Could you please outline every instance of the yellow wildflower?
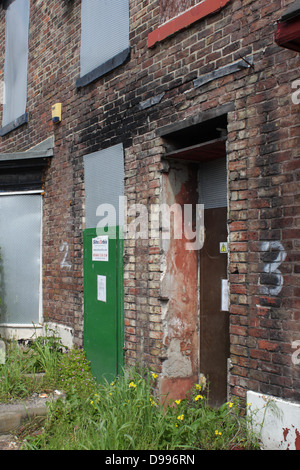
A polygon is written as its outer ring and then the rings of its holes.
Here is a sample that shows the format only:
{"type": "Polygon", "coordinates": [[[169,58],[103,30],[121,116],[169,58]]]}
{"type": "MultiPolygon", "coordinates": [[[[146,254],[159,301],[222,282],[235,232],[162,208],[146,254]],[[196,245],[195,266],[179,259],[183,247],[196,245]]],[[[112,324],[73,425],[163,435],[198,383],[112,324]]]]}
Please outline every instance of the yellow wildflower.
{"type": "Polygon", "coordinates": [[[221,436],[222,434],[222,432],[220,432],[217,430],[215,430],[215,435],[217,436],[221,436]]]}
{"type": "Polygon", "coordinates": [[[129,387],[130,388],[134,388],[134,390],[137,386],[134,382],[130,382],[129,387]]]}
{"type": "Polygon", "coordinates": [[[178,405],[180,404],[181,400],[179,399],[174,401],[176,402],[175,403],[178,405]]]}
{"type": "Polygon", "coordinates": [[[184,414],[180,415],[177,417],[177,420],[179,420],[183,421],[184,417],[184,414]]]}
{"type": "Polygon", "coordinates": [[[195,390],[201,390],[201,388],[202,388],[200,384],[196,384],[195,388],[197,389],[195,390]]]}
{"type": "Polygon", "coordinates": [[[202,401],[203,397],[202,395],[198,395],[193,399],[196,401],[198,401],[200,398],[202,401]]]}
{"type": "Polygon", "coordinates": [[[152,377],[155,379],[158,378],[158,374],[154,373],[152,373],[152,377]]]}

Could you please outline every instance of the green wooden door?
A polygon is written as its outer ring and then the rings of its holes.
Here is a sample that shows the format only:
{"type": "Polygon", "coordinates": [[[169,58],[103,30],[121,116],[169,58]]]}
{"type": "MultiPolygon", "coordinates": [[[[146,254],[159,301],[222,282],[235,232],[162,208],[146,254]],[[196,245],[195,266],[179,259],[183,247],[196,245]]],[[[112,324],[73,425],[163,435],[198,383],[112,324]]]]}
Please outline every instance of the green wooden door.
{"type": "Polygon", "coordinates": [[[117,226],[115,239],[107,235],[103,231],[100,235],[97,229],[88,229],[84,231],[83,237],[84,259],[84,347],[87,357],[91,362],[92,373],[100,383],[103,379],[111,380],[120,373],[123,363],[123,284],[122,261],[122,240],[118,237],[119,231],[117,226]]]}

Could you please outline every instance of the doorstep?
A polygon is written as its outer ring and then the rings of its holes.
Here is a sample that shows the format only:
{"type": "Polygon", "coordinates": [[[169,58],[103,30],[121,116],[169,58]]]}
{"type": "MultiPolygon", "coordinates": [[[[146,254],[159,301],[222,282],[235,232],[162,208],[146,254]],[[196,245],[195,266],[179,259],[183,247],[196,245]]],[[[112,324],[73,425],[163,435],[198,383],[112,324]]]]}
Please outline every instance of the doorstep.
{"type": "Polygon", "coordinates": [[[6,403],[0,404],[0,435],[8,434],[16,430],[25,422],[37,417],[42,417],[47,415],[48,411],[47,403],[64,397],[63,393],[59,391],[56,391],[50,394],[33,395],[30,399],[13,403],[6,403]]]}

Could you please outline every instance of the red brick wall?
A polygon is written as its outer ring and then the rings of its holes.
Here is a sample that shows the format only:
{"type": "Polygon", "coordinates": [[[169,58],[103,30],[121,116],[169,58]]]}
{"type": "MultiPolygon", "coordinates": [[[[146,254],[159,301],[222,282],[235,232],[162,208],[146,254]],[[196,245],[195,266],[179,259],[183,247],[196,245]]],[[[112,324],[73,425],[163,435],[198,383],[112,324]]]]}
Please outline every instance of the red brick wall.
{"type": "MultiPolygon", "coordinates": [[[[0,139],[1,152],[11,152],[26,150],[54,134],[55,140],[54,155],[48,171],[44,174],[43,223],[43,297],[45,318],[74,327],[76,337],[80,340],[82,336],[82,284],[81,223],[83,190],[82,173],[82,163],[79,170],[73,149],[76,136],[72,129],[78,120],[78,111],[74,105],[75,79],[79,73],[79,51],[78,20],[80,12],[80,2],[45,2],[31,1],[30,22],[27,100],[28,123],[0,139]],[[56,126],[52,124],[51,106],[57,102],[62,102],[63,123],[56,126]],[[68,257],[63,264],[66,251],[68,249],[68,257]]],[[[0,46],[0,69],[3,74],[5,41],[2,39],[0,46]]],[[[5,14],[1,7],[1,39],[4,38],[5,14]]]]}
{"type": "Polygon", "coordinates": [[[160,18],[161,22],[164,22],[176,16],[199,3],[200,3],[200,0],[160,0],[160,18]]]}
{"type": "MultiPolygon", "coordinates": [[[[254,57],[254,72],[248,80],[237,81],[235,87],[235,112],[230,116],[228,144],[230,205],[230,242],[231,338],[232,361],[231,382],[235,394],[243,396],[246,388],[287,398],[299,400],[299,366],[292,363],[292,342],[299,338],[299,277],[297,273],[299,225],[299,108],[293,104],[291,97],[291,85],[298,75],[299,56],[290,51],[274,47],[274,26],[270,20],[273,14],[280,14],[275,2],[257,11],[254,2],[245,10],[252,13],[247,20],[249,34],[241,42],[247,46],[251,44],[254,57]]],[[[236,11],[232,19],[242,18],[242,11],[236,11]]],[[[234,35],[237,41],[240,35],[237,31],[234,35]]]]}
{"type": "MultiPolygon", "coordinates": [[[[77,341],[81,344],[83,331],[82,242],[84,203],[83,155],[120,142],[125,144],[125,191],[129,203],[136,202],[148,204],[160,201],[163,140],[155,134],[159,127],[201,116],[227,103],[233,103],[235,109],[228,114],[228,156],[230,253],[229,257],[231,362],[230,389],[233,394],[243,398],[247,389],[269,393],[299,401],[299,366],[292,363],[292,342],[299,339],[299,159],[299,106],[291,102],[292,82],[299,78],[299,54],[278,47],[274,42],[275,24],[289,3],[276,0],[263,5],[259,0],[234,0],[222,11],[169,38],[151,50],[147,48],[147,35],[165,19],[164,3],[157,0],[131,0],[131,58],[129,62],[82,89],[76,89],[75,82],[79,75],[80,32],[80,1],[59,2],[31,0],[30,49],[28,80],[28,124],[0,139],[0,152],[7,152],[27,149],[54,134],[55,138],[54,156],[45,177],[43,252],[44,315],[52,320],[74,327],[77,341]],[[194,87],[192,80],[249,55],[253,55],[253,67],[213,81],[199,88],[194,87]],[[287,256],[279,266],[268,267],[280,255],[263,252],[267,242],[279,242],[287,256]],[[57,102],[62,102],[62,123],[56,126],[51,123],[51,105],[57,102]],[[139,103],[164,93],[160,103],[148,108],[139,107],[139,103]],[[283,288],[275,295],[271,293],[278,282],[283,288]],[[267,268],[280,270],[268,277],[267,268]]],[[[160,297],[161,249],[157,240],[126,241],[124,263],[126,361],[130,364],[140,360],[159,372],[165,353],[162,301],[160,297]]],[[[0,74],[4,72],[4,12],[0,12],[0,74]]]]}

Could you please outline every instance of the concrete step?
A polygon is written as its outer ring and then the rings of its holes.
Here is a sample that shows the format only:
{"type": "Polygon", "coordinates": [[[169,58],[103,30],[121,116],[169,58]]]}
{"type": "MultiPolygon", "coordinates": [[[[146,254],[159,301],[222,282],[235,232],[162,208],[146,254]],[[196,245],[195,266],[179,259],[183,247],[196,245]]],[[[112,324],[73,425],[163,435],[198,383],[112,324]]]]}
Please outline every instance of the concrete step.
{"type": "Polygon", "coordinates": [[[59,398],[64,398],[63,392],[56,391],[49,395],[32,396],[30,399],[13,403],[6,403],[0,404],[0,435],[10,434],[16,430],[27,421],[37,417],[42,417],[47,415],[48,411],[47,402],[55,400],[59,398]]]}

